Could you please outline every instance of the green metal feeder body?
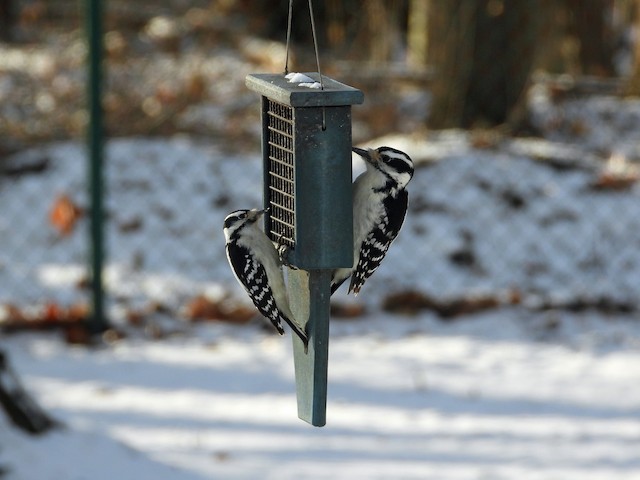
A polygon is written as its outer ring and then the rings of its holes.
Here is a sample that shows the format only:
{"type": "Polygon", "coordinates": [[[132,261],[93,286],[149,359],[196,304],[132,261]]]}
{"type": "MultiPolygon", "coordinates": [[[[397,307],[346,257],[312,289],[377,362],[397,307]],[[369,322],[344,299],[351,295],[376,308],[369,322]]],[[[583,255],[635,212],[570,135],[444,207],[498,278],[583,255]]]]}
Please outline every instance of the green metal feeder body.
{"type": "MultiPolygon", "coordinates": [[[[288,246],[287,262],[293,267],[287,271],[289,300],[296,320],[307,328],[309,346],[306,354],[301,341],[293,334],[298,413],[300,418],[316,426],[323,426],[326,421],[326,409],[330,282],[332,269],[353,266],[352,172],[351,167],[351,105],[363,103],[362,91],[322,76],[323,90],[288,82],[283,74],[251,74],[246,77],[246,86],[262,96],[262,150],[264,173],[264,203],[271,209],[265,217],[265,230],[272,240],[288,246]]],[[[304,73],[318,83],[320,79],[318,73],[304,73]]]]}

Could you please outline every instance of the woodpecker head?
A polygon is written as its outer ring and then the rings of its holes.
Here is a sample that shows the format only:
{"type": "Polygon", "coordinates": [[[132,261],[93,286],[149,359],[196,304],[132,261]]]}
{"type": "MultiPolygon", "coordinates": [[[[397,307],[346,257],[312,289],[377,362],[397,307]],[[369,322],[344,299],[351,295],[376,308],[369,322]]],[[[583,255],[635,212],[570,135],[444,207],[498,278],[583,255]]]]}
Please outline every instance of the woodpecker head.
{"type": "Polygon", "coordinates": [[[260,210],[254,209],[249,210],[245,209],[237,210],[227,215],[224,221],[224,229],[223,229],[226,241],[229,241],[233,236],[238,234],[245,226],[253,224],[265,213],[269,210],[267,209],[260,210]]]}
{"type": "Polygon", "coordinates": [[[414,169],[413,163],[411,159],[406,153],[390,147],[383,146],[376,149],[363,149],[354,147],[352,150],[363,158],[367,165],[367,170],[374,169],[380,172],[395,184],[400,189],[406,187],[413,175],[414,169]]]}

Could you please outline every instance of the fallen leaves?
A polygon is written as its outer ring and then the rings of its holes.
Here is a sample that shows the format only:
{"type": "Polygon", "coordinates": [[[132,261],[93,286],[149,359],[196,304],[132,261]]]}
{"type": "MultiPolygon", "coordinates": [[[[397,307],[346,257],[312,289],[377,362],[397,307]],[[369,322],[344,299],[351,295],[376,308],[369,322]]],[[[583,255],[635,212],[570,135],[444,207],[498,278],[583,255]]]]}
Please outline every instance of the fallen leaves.
{"type": "Polygon", "coordinates": [[[9,333],[19,331],[39,331],[59,329],[68,329],[85,322],[89,317],[89,308],[87,304],[83,303],[76,303],[69,306],[64,306],[52,301],[48,301],[41,305],[37,306],[22,307],[12,304],[7,304],[0,306],[0,329],[5,333],[9,333]]]}
{"type": "Polygon", "coordinates": [[[79,219],[83,216],[84,210],[80,207],[71,199],[69,195],[63,193],[58,195],[54,201],[49,212],[49,221],[52,227],[56,229],[61,236],[67,236],[72,233],[79,219]]]}
{"type": "Polygon", "coordinates": [[[330,314],[332,318],[336,318],[351,319],[358,318],[362,317],[366,315],[366,310],[364,306],[360,304],[352,303],[346,303],[332,302],[330,308],[330,314]]]}
{"type": "MultiPolygon", "coordinates": [[[[257,310],[238,301],[233,296],[225,294],[217,298],[211,298],[204,294],[198,294],[186,301],[181,308],[171,307],[154,301],[138,307],[128,306],[123,313],[126,324],[111,328],[102,333],[102,342],[111,343],[136,332],[141,332],[149,338],[160,339],[173,335],[184,333],[185,322],[223,322],[242,326],[257,316],[257,310]]],[[[21,306],[11,303],[0,304],[0,332],[7,334],[28,331],[51,331],[60,332],[67,343],[89,345],[99,339],[91,330],[91,313],[89,304],[80,302],[66,306],[55,301],[48,301],[41,304],[21,306]]]]}
{"type": "Polygon", "coordinates": [[[500,292],[470,295],[451,298],[441,298],[417,291],[407,291],[389,295],[383,301],[382,310],[392,313],[414,315],[424,310],[429,310],[433,311],[443,318],[450,318],[479,312],[500,307],[500,306],[517,304],[521,302],[521,296],[519,292],[514,290],[506,293],[500,292]]]}
{"type": "Polygon", "coordinates": [[[100,339],[108,344],[124,337],[124,333],[114,328],[109,328],[99,336],[95,335],[92,329],[90,308],[88,304],[80,302],[65,306],[53,301],[48,301],[41,305],[33,305],[22,307],[12,304],[0,305],[0,331],[5,334],[24,332],[59,332],[66,343],[74,345],[95,345],[100,339]]]}
{"type": "Polygon", "coordinates": [[[609,158],[591,185],[595,190],[624,190],[630,188],[640,180],[640,167],[628,161],[624,155],[618,154],[612,154],[609,158]]]}
{"type": "Polygon", "coordinates": [[[242,305],[225,297],[219,300],[209,298],[204,295],[198,295],[186,303],[183,309],[183,315],[187,320],[194,321],[220,321],[238,324],[247,324],[257,313],[255,308],[242,305]]]}

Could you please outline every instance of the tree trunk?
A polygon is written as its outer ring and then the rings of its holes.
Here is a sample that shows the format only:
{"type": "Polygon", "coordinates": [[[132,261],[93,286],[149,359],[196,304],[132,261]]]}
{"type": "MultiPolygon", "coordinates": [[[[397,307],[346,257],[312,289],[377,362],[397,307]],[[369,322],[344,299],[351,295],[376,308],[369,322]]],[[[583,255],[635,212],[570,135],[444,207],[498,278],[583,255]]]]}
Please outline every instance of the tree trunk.
{"type": "MultiPolygon", "coordinates": [[[[640,96],[640,41],[636,40],[634,47],[634,60],[632,74],[626,86],[626,94],[632,96],[640,96]]],[[[640,32],[640,0],[636,0],[635,17],[635,28],[636,32],[640,32]]]]}
{"type": "Polygon", "coordinates": [[[371,0],[364,3],[363,12],[365,22],[361,26],[360,40],[363,50],[368,52],[367,58],[373,62],[384,63],[393,60],[395,51],[400,39],[399,28],[399,20],[401,13],[397,3],[390,0],[371,0]]]}
{"type": "Polygon", "coordinates": [[[614,72],[612,59],[613,55],[613,34],[610,22],[606,21],[610,16],[611,0],[591,0],[587,2],[583,0],[565,0],[572,15],[571,32],[575,37],[579,45],[578,56],[582,74],[590,75],[611,76],[614,72]]]}
{"type": "Polygon", "coordinates": [[[12,30],[15,22],[15,14],[13,0],[0,0],[0,41],[9,42],[13,40],[12,34],[12,30]]]}
{"type": "Polygon", "coordinates": [[[426,66],[428,47],[428,34],[429,6],[430,2],[427,0],[410,0],[409,5],[408,17],[407,38],[408,64],[414,67],[422,67],[426,66]]]}
{"type": "Polygon", "coordinates": [[[436,128],[495,126],[508,121],[512,112],[522,100],[524,90],[534,61],[538,27],[541,19],[540,10],[532,7],[529,2],[509,2],[497,0],[433,0],[431,4],[429,60],[436,70],[436,77],[432,90],[434,96],[429,126],[436,128]]]}
{"type": "Polygon", "coordinates": [[[431,90],[433,97],[430,116],[430,126],[435,128],[461,127],[469,82],[471,77],[475,31],[475,19],[479,0],[431,0],[429,12],[429,38],[428,63],[436,69],[435,77],[431,86],[431,90]]]}

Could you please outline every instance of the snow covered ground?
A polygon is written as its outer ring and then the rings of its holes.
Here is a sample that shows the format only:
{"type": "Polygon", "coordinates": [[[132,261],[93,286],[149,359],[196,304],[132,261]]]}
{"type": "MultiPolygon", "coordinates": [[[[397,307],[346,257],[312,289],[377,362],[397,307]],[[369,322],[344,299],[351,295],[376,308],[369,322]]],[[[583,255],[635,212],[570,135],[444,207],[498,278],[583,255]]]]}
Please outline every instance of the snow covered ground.
{"type": "Polygon", "coordinates": [[[633,319],[562,315],[559,331],[548,331],[537,319],[520,311],[509,309],[446,325],[429,315],[412,318],[379,315],[363,320],[335,323],[330,347],[328,423],[323,429],[314,428],[297,419],[290,340],[238,327],[205,326],[183,337],[158,342],[127,340],[100,351],[71,348],[49,337],[19,336],[3,342],[31,390],[67,428],[35,440],[3,425],[0,431],[0,457],[12,480],[65,479],[161,478],[166,480],[243,478],[248,479],[338,478],[385,479],[640,479],[640,367],[640,326],[633,319]]]}
{"type": "MultiPolygon", "coordinates": [[[[53,335],[23,334],[2,337],[2,344],[29,389],[67,428],[41,438],[26,437],[0,418],[0,463],[10,480],[157,478],[172,480],[215,478],[510,479],[640,479],[640,324],[637,317],[640,286],[640,192],[636,181],[615,189],[604,180],[634,178],[639,164],[640,105],[606,98],[558,109],[537,103],[536,121],[551,132],[548,139],[496,139],[458,131],[433,133],[427,139],[395,136],[379,141],[407,150],[420,165],[411,186],[411,209],[402,234],[357,300],[367,308],[365,317],[331,322],[327,426],[319,430],[297,420],[291,342],[255,325],[190,324],[181,318],[185,303],[200,293],[215,299],[227,294],[246,302],[224,259],[221,223],[228,210],[261,204],[259,156],[236,155],[186,138],[113,140],[108,147],[108,268],[109,314],[123,324],[129,311],[159,304],[158,319],[176,334],[151,341],[140,331],[97,351],[67,345],[53,335]],[[478,293],[507,293],[507,305],[446,322],[427,309],[412,316],[389,315],[380,309],[386,295],[412,290],[443,299],[478,293]]],[[[9,160],[16,164],[47,158],[47,171],[0,178],[0,286],[0,301],[30,310],[45,298],[67,305],[86,299],[86,291],[78,286],[84,276],[86,218],[65,238],[48,225],[49,208],[58,193],[67,193],[81,208],[87,208],[82,148],[69,142],[21,152],[9,160]]]]}

